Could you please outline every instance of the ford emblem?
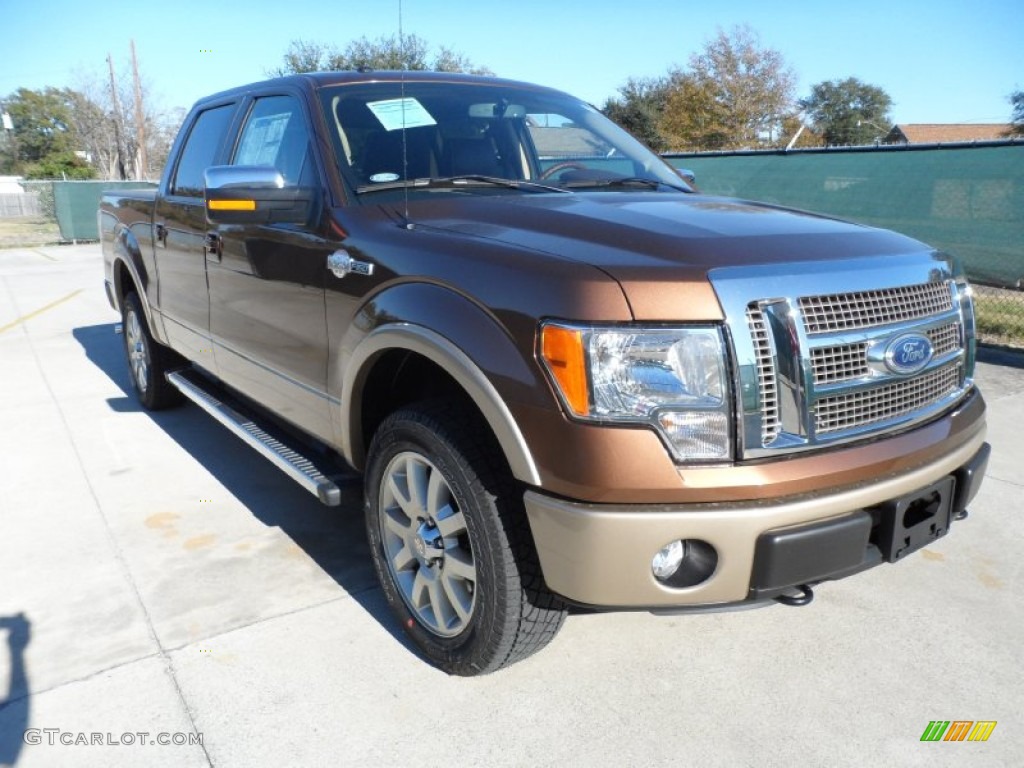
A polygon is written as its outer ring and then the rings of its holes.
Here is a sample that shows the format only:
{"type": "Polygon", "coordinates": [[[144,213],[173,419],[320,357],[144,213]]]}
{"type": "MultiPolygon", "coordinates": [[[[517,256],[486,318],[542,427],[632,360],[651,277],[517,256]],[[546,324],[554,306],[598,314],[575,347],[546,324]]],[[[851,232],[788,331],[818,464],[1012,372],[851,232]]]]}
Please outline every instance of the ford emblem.
{"type": "Polygon", "coordinates": [[[892,373],[907,375],[921,370],[931,361],[934,354],[934,349],[929,338],[921,334],[912,333],[899,336],[887,344],[885,351],[885,365],[892,373]]]}

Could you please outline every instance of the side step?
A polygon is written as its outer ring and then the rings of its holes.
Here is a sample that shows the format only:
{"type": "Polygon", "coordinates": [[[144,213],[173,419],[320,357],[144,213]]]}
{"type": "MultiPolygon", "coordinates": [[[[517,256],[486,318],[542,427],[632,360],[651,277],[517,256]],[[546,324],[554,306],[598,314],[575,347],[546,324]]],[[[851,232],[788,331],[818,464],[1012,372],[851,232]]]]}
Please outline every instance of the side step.
{"type": "Polygon", "coordinates": [[[166,373],[167,380],[187,398],[192,401],[304,488],[318,497],[323,504],[334,507],[341,503],[341,490],[335,482],[320,471],[309,459],[266,432],[252,419],[237,411],[203,388],[197,376],[189,376],[187,369],[166,373]]]}

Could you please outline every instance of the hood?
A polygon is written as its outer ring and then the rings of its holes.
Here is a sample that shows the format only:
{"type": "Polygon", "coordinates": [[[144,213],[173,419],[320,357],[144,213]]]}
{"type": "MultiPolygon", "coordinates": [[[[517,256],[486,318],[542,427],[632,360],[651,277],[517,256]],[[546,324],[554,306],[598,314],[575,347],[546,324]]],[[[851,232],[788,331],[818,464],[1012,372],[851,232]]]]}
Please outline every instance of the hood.
{"type": "Polygon", "coordinates": [[[902,235],[813,214],[751,202],[689,194],[603,191],[560,195],[536,195],[459,197],[457,204],[450,198],[419,202],[410,208],[410,216],[419,226],[429,226],[469,236],[490,239],[586,263],[603,270],[621,284],[637,319],[721,319],[721,312],[706,275],[716,267],[775,264],[894,255],[927,250],[924,245],[902,235]],[[680,307],[687,307],[689,317],[680,317],[680,307]]]}

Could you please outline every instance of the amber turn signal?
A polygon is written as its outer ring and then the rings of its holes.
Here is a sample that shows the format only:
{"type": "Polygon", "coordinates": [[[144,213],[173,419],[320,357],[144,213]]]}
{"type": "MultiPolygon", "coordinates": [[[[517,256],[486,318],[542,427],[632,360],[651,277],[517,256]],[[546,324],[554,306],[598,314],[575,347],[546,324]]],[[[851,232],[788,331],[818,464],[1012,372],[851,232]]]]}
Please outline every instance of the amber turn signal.
{"type": "Polygon", "coordinates": [[[567,404],[576,415],[582,416],[589,414],[589,398],[583,346],[583,334],[581,330],[551,325],[542,327],[541,336],[541,353],[567,404]]]}
{"type": "Polygon", "coordinates": [[[256,211],[256,200],[243,200],[213,199],[208,201],[208,209],[213,210],[248,211],[256,211]]]}

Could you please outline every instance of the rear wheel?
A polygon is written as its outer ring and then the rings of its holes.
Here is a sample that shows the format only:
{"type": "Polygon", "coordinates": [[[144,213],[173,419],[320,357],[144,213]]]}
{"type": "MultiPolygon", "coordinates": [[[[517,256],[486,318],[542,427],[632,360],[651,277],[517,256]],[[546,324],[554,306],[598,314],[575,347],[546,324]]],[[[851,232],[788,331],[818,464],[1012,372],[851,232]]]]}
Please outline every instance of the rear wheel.
{"type": "Polygon", "coordinates": [[[166,380],[165,375],[169,370],[182,365],[182,361],[174,352],[155,341],[150,332],[138,295],[132,291],[125,295],[122,305],[123,315],[123,334],[126,356],[133,387],[142,405],[149,410],[160,410],[179,404],[183,399],[181,393],[166,380]]]}
{"type": "Polygon", "coordinates": [[[519,492],[486,430],[450,403],[433,403],[396,411],[380,425],[370,447],[366,486],[366,523],[374,564],[389,603],[413,641],[432,663],[452,674],[475,675],[491,672],[527,657],[551,641],[564,620],[565,608],[544,586],[519,492]]]}

